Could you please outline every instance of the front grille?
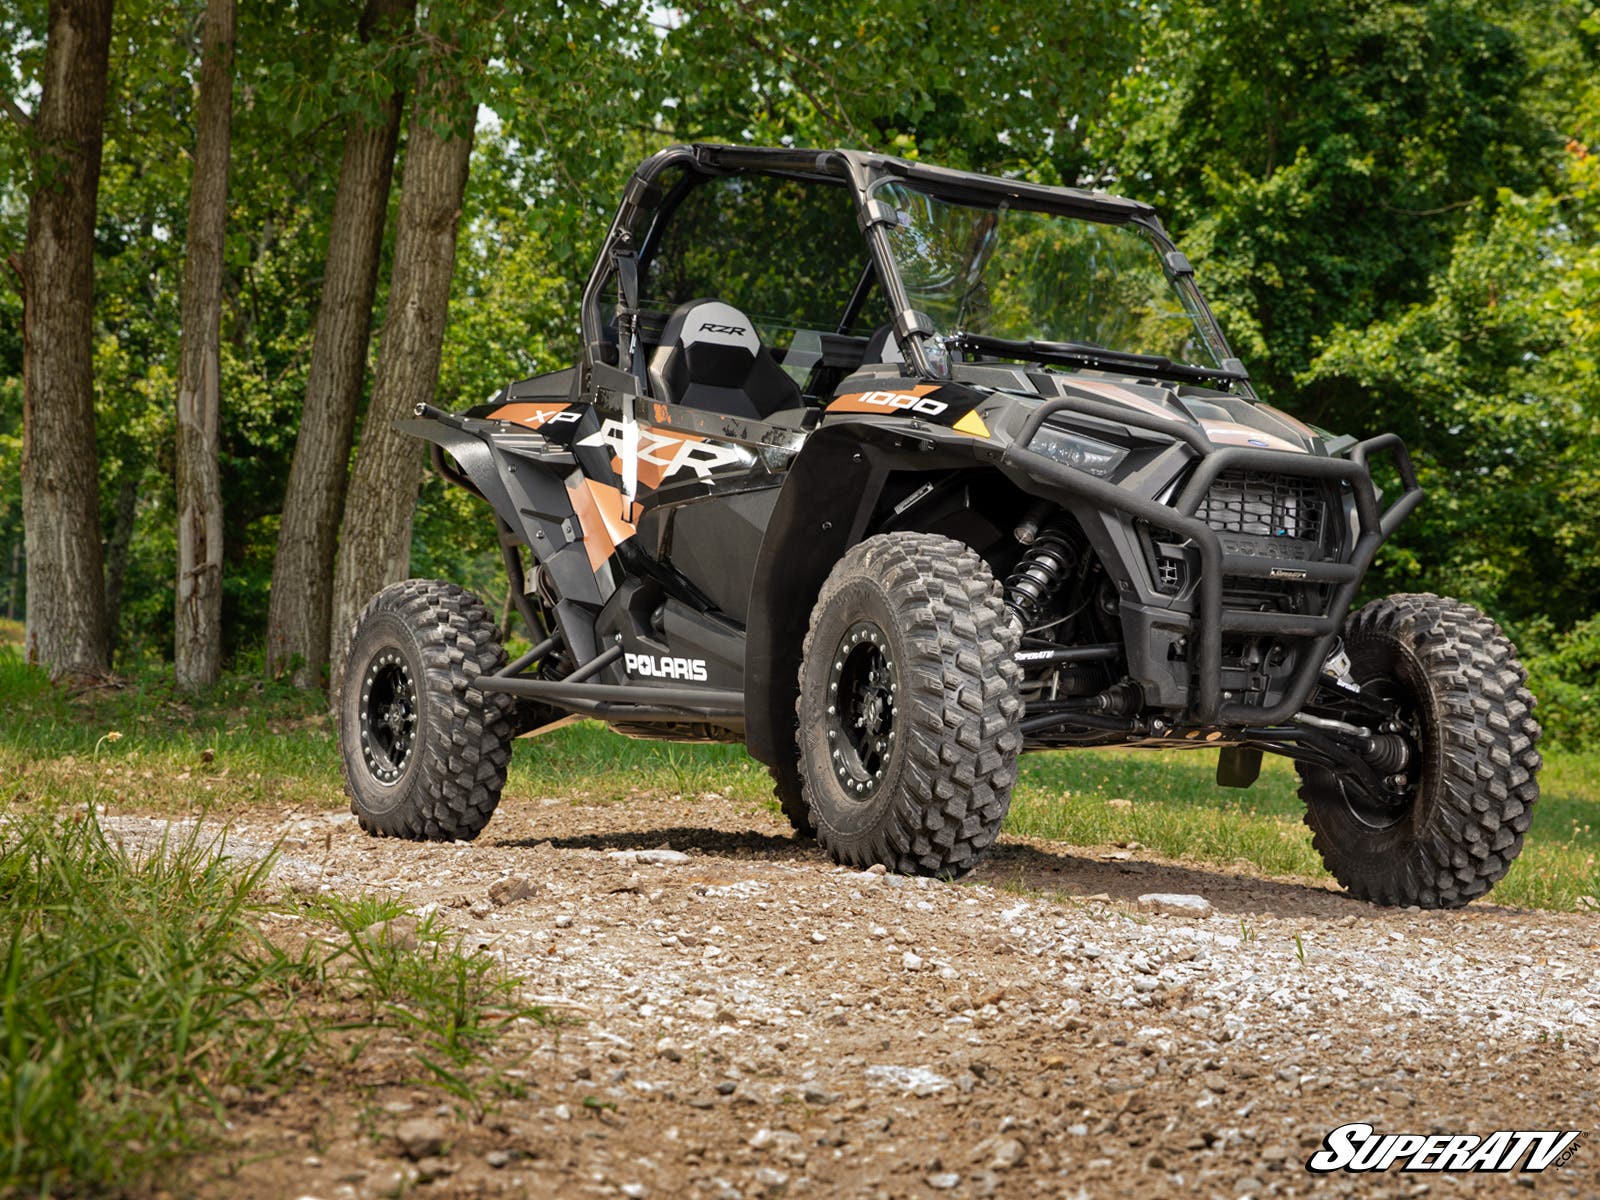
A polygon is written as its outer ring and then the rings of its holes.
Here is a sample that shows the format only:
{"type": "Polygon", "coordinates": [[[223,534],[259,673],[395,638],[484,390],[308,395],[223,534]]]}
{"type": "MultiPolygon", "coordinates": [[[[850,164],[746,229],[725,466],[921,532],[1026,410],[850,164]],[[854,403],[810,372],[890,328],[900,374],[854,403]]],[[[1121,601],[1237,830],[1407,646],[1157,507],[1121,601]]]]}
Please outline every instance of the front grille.
{"type": "MultiPolygon", "coordinates": [[[[1260,471],[1235,469],[1219,473],[1193,514],[1214,529],[1223,552],[1255,558],[1287,560],[1286,564],[1338,560],[1341,540],[1336,520],[1335,491],[1313,478],[1260,471]]],[[[1320,605],[1328,590],[1298,582],[1268,581],[1228,576],[1224,578],[1224,602],[1231,607],[1253,610],[1305,611],[1304,604],[1320,605]]],[[[1190,581],[1196,563],[1187,538],[1168,529],[1141,523],[1146,561],[1156,590],[1167,595],[1181,594],[1190,581]]]]}
{"type": "Polygon", "coordinates": [[[1195,514],[1217,532],[1264,538],[1285,538],[1321,546],[1327,525],[1328,500],[1316,480],[1292,475],[1233,469],[1218,474],[1195,514]]]}

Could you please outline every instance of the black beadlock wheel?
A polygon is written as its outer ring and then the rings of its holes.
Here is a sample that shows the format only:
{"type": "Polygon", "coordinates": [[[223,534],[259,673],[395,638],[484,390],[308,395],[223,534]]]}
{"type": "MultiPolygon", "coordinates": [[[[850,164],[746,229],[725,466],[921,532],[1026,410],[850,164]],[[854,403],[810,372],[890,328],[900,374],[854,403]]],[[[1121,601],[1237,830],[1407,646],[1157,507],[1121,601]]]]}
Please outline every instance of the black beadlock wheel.
{"type": "Polygon", "coordinates": [[[881,863],[901,873],[956,876],[972,869],[997,835],[1007,810],[1021,746],[1020,670],[1012,660],[1021,634],[985,561],[961,542],[933,534],[897,533],[869,538],[843,556],[820,591],[804,647],[797,710],[801,796],[820,843],[839,862],[862,867],[881,863]]]}
{"type": "Polygon", "coordinates": [[[1460,906],[1485,893],[1504,876],[1521,849],[1538,793],[1539,725],[1532,715],[1534,700],[1514,648],[1496,623],[1468,604],[1429,594],[1403,594],[1372,601],[1348,620],[1344,636],[1353,679],[1364,688],[1397,704],[1399,731],[1413,751],[1397,791],[1374,794],[1327,768],[1300,763],[1301,794],[1314,844],[1329,871],[1356,897],[1381,904],[1443,908],[1460,906]]]}
{"type": "Polygon", "coordinates": [[[367,832],[420,840],[468,840],[476,836],[489,821],[503,789],[514,730],[515,699],[505,693],[480,691],[475,680],[505,666],[506,656],[492,617],[476,597],[452,583],[409,579],[384,589],[369,602],[354,625],[344,668],[339,711],[343,772],[353,811],[367,832]]]}

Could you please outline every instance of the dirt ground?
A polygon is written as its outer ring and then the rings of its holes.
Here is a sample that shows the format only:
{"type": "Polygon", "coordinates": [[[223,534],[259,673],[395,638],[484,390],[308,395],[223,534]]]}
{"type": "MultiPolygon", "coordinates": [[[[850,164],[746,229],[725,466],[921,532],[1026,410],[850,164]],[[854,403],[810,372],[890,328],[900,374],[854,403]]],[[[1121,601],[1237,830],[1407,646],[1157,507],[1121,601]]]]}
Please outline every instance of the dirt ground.
{"type": "MultiPolygon", "coordinates": [[[[203,1196],[361,1200],[377,1196],[1020,1197],[1600,1195],[1600,918],[1474,905],[1460,912],[1385,911],[1342,898],[1326,880],[1274,880],[1158,860],[1136,851],[1005,839],[975,875],[955,885],[837,869],[812,845],[791,840],[780,818],[711,795],[582,808],[554,798],[510,798],[475,844],[428,846],[366,838],[346,813],[241,814],[227,836],[234,854],[251,855],[285,838],[277,876],[286,888],[388,893],[430,907],[525,981],[525,993],[570,1018],[557,1026],[527,1025],[501,1044],[497,1065],[528,1089],[478,1119],[437,1106],[440,1096],[407,1083],[406,1063],[357,1087],[325,1078],[235,1120],[233,1149],[209,1164],[196,1185],[203,1196]],[[1485,1134],[1503,1129],[1587,1131],[1568,1161],[1536,1175],[1309,1174],[1305,1162],[1332,1128],[1359,1120],[1385,1133],[1485,1134]],[[1137,898],[1150,892],[1201,895],[1215,910],[1203,918],[1144,911],[1137,898]]],[[[135,835],[153,822],[123,815],[111,823],[135,835]]]]}

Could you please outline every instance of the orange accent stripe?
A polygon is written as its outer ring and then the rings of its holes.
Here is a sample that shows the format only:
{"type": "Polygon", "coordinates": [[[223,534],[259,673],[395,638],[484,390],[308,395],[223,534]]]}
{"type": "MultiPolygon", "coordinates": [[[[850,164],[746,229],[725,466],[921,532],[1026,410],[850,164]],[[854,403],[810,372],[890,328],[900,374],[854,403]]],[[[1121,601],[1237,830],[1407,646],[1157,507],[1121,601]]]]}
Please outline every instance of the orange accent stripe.
{"type": "Polygon", "coordinates": [[[617,545],[635,535],[635,526],[623,517],[623,500],[621,492],[616,487],[579,476],[566,482],[570,500],[582,530],[585,550],[593,570],[598,571],[615,551],[617,545]]]}

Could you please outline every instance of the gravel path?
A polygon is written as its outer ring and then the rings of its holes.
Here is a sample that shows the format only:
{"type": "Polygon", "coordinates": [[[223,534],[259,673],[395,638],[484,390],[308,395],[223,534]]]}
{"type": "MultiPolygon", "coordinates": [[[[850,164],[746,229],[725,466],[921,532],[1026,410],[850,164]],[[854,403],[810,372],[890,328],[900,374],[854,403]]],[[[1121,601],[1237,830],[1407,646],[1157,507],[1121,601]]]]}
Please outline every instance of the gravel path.
{"type": "MultiPolygon", "coordinates": [[[[1264,880],[1150,859],[1138,852],[1005,840],[976,875],[958,886],[834,868],[814,847],[790,840],[778,819],[713,797],[645,798],[603,808],[511,799],[474,845],[425,846],[366,838],[346,814],[237,815],[227,835],[230,852],[247,857],[283,840],[278,876],[288,888],[390,893],[436,911],[524,980],[527,996],[565,1007],[574,1023],[530,1030],[502,1067],[525,1072],[530,1094],[475,1122],[423,1108],[424,1094],[398,1082],[366,1098],[362,1116],[328,1132],[338,1101],[289,1095],[244,1130],[250,1148],[214,1194],[356,1199],[387,1194],[577,1196],[1285,1196],[1600,1195],[1600,1131],[1587,1133],[1566,1165],[1537,1174],[1308,1174],[1305,1162],[1334,1127],[1367,1121],[1381,1134],[1487,1134],[1499,1129],[1592,1130],[1600,1102],[1600,920],[1479,905],[1454,913],[1384,911],[1344,899],[1324,881],[1264,880]],[[1203,896],[1210,915],[1175,915],[1138,898],[1151,892],[1203,896]]],[[[148,839],[159,823],[127,816],[107,821],[127,839],[148,839]]]]}

